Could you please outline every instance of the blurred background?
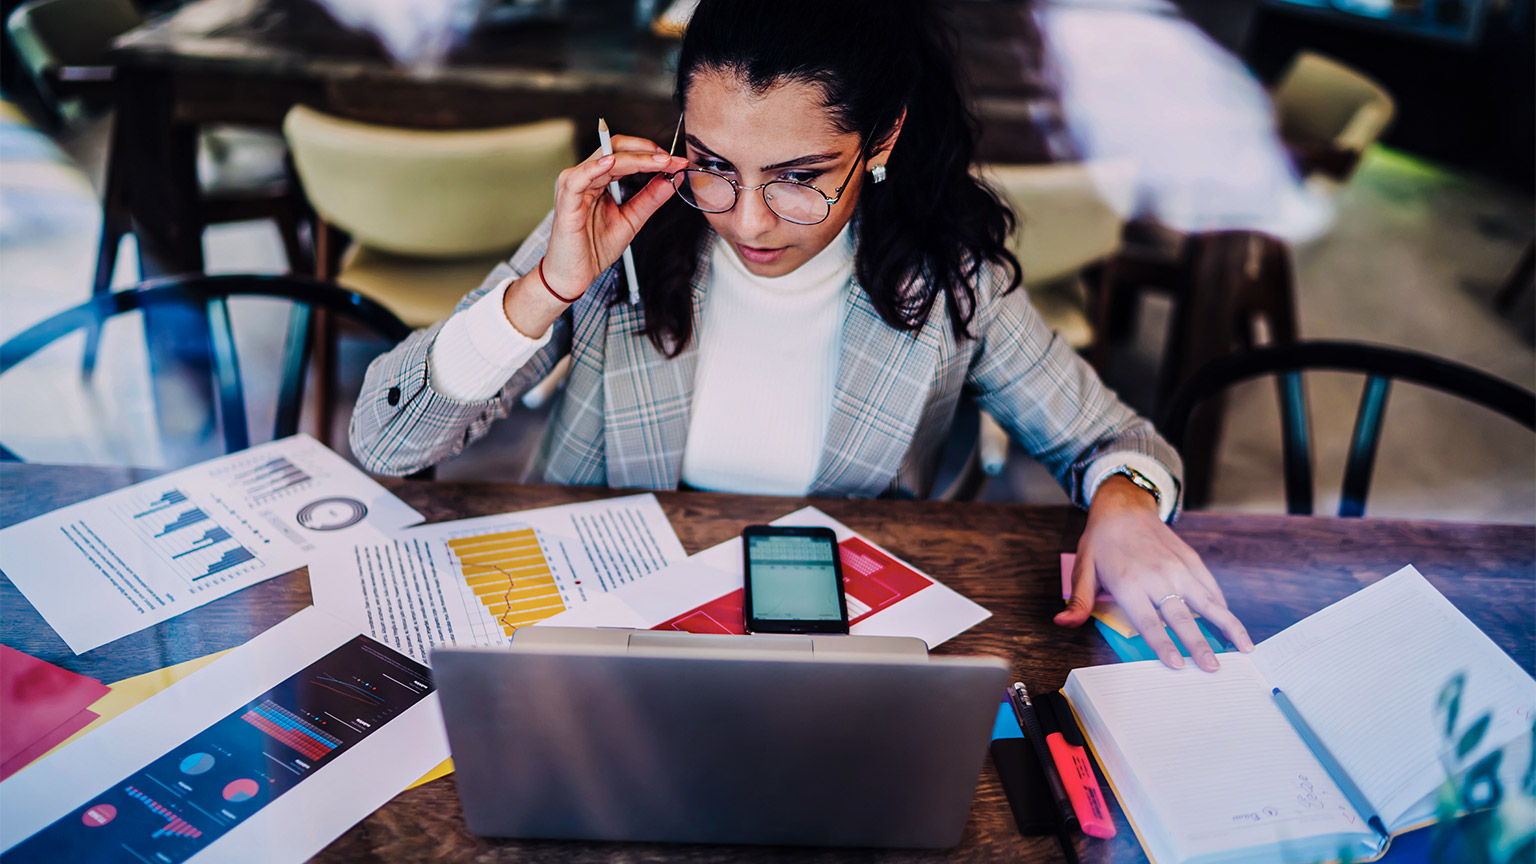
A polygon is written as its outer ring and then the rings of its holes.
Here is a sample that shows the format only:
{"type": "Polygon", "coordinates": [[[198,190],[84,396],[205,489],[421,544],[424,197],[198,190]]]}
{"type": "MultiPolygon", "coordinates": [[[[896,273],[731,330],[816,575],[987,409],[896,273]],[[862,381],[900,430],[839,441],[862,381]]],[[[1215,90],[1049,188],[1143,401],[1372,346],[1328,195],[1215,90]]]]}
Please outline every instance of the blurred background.
{"type": "MultiPolygon", "coordinates": [[[[1378,447],[1356,417],[1368,376],[1331,371],[1259,376],[1217,389],[1193,417],[1173,416],[1197,371],[1264,348],[1342,339],[1425,354],[1531,390],[1536,384],[1532,267],[1536,222],[1536,44],[1530,0],[1060,0],[1056,2],[948,2],[982,133],[978,170],[1021,215],[1014,242],[1034,305],[1131,405],[1179,432],[1187,461],[1189,506],[1255,512],[1340,512],[1341,477],[1365,471],[1369,515],[1502,522],[1536,522],[1536,453],[1529,428],[1478,403],[1485,379],[1451,376],[1450,393],[1400,380],[1389,389],[1378,447]],[[1283,441],[1311,445],[1291,462],[1289,491],[1283,441]]],[[[219,453],[246,422],[261,441],[285,415],[345,454],[347,417],[368,361],[391,343],[339,311],[297,320],[286,301],[238,297],[227,304],[243,387],[237,402],[222,401],[207,316],[171,309],[105,314],[57,339],[29,328],[75,306],[154,278],[203,273],[297,274],[374,300],[411,328],[438,320],[543,218],[555,173],[596,147],[596,123],[666,142],[676,121],[671,68],[691,4],[647,0],[28,0],[3,0],[6,28],[0,71],[0,315],[0,444],[26,462],[177,466],[219,453]],[[302,397],[282,385],[293,346],[306,349],[302,397]]],[[[1053,480],[972,409],[958,422],[939,487],[952,497],[1054,504],[1067,500],[1053,480]]],[[[519,480],[560,384],[558,371],[479,444],[435,472],[440,480],[519,480]]],[[[1375,373],[1400,378],[1420,361],[1390,354],[1375,373]]]]}

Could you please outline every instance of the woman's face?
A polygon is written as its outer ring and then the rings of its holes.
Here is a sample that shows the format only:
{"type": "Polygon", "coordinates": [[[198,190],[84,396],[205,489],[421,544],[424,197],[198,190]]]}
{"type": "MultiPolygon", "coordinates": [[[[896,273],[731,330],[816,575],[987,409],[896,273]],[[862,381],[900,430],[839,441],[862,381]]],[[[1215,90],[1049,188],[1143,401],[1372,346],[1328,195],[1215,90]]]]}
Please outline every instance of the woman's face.
{"type": "MultiPolygon", "coordinates": [[[[705,69],[694,76],[686,95],[686,154],[692,166],[721,173],[746,188],[774,180],[793,180],[813,185],[827,197],[838,197],[836,190],[860,159],[861,135],[837,130],[822,103],[820,89],[802,82],[787,82],[757,94],[729,73],[705,69]]],[[[750,273],[772,278],[791,273],[820,252],[838,235],[853,214],[865,172],[853,169],[853,176],[825,221],[814,225],[802,225],[784,220],[767,207],[761,190],[739,193],[735,206],[729,211],[705,215],[712,227],[727,241],[750,273]]]]}

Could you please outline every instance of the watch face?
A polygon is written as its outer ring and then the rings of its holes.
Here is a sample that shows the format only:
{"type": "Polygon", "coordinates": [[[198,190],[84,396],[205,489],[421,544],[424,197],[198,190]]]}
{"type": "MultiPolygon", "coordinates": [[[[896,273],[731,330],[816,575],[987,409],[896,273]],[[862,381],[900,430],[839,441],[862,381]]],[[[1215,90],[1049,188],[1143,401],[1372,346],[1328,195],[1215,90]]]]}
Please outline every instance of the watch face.
{"type": "Polygon", "coordinates": [[[367,516],[367,508],[363,503],[355,499],[342,497],[335,497],[317,500],[306,505],[297,512],[296,519],[302,527],[316,531],[331,531],[343,529],[361,522],[367,516]]]}

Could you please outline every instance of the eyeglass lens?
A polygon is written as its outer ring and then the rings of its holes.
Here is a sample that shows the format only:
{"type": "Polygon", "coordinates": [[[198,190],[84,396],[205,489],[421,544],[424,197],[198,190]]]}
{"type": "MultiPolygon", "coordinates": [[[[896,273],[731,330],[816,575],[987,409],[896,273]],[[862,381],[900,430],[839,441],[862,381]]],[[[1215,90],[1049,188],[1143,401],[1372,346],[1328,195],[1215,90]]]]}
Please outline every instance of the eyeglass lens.
{"type": "MultiPolygon", "coordinates": [[[[767,206],[779,217],[798,224],[816,224],[826,219],[830,212],[830,208],[824,196],[813,188],[788,181],[773,181],[761,188],[767,206]]],[[[686,169],[674,175],[672,183],[685,202],[705,212],[714,213],[726,212],[736,204],[737,188],[725,178],[711,172],[697,169],[686,169]]]]}

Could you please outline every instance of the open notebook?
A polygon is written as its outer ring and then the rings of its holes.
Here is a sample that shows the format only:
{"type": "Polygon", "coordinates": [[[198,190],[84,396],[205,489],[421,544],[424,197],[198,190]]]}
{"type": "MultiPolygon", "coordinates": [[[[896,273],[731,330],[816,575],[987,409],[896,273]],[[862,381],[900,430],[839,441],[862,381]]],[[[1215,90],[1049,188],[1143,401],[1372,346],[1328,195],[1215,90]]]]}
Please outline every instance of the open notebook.
{"type": "MultiPolygon", "coordinates": [[[[1442,686],[1457,672],[1466,676],[1458,731],[1486,710],[1493,716],[1480,745],[1461,764],[1473,765],[1487,753],[1530,734],[1536,703],[1536,682],[1410,566],[1264,640],[1251,655],[1226,653],[1218,673],[1203,673],[1191,664],[1177,671],[1149,661],[1073,670],[1064,691],[1149,857],[1157,864],[1269,861],[1283,864],[1378,857],[1389,839],[1368,825],[1275,703],[1272,690],[1280,687],[1393,835],[1433,820],[1435,791],[1447,776],[1436,703],[1442,686]]],[[[1515,784],[1527,759],[1503,759],[1515,784]]]]}

